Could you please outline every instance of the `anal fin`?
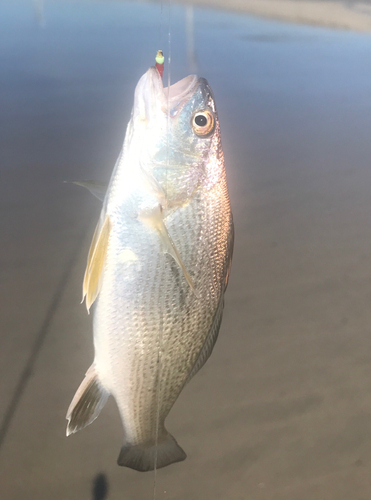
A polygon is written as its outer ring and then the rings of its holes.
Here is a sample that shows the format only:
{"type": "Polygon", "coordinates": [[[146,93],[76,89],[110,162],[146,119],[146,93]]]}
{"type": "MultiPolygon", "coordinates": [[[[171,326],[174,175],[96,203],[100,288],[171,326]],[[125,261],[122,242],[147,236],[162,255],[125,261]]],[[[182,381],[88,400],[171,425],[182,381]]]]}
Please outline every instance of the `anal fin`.
{"type": "Polygon", "coordinates": [[[84,379],[76,392],[68,409],[66,417],[68,421],[66,433],[67,436],[82,429],[94,421],[98,416],[105,404],[110,394],[100,385],[95,369],[93,364],[87,372],[84,379]]]}

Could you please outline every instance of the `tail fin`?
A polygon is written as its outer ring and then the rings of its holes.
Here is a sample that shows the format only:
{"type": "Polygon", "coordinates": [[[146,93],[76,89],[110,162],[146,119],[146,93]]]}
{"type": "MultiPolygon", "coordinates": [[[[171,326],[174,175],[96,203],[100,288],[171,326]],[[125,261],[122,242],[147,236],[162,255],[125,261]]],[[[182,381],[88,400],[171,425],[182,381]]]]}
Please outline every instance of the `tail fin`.
{"type": "Polygon", "coordinates": [[[144,472],[154,470],[156,457],[156,448],[157,450],[157,461],[156,468],[161,468],[177,462],[185,460],[186,454],[171,434],[167,433],[164,439],[161,440],[157,445],[152,442],[148,444],[140,444],[136,445],[124,444],[121,450],[117,461],[118,465],[128,467],[138,471],[144,472]]]}

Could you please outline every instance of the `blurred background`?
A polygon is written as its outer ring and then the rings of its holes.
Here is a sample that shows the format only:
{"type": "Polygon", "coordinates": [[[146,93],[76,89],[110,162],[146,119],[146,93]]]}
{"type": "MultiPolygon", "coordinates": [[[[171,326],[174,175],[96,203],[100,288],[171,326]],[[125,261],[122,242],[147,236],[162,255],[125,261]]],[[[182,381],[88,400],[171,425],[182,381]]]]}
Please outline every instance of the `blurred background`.
{"type": "Polygon", "coordinates": [[[103,0],[0,0],[0,460],[1,500],[56,500],[153,499],[153,476],[118,467],[116,462],[122,439],[122,428],[114,401],[110,400],[97,421],[76,435],[65,438],[65,413],[93,357],[91,319],[81,301],[81,284],[90,242],[101,204],[82,188],[63,182],[84,179],[107,181],[120,151],[137,81],[153,62],[157,48],[171,53],[170,78],[172,83],[192,72],[207,78],[214,90],[220,122],[236,233],[234,261],[219,340],[210,361],[184,391],[168,417],[168,428],[188,454],[187,461],[158,471],[156,499],[176,500],[369,500],[371,490],[371,3],[346,1],[255,0],[208,0],[178,4],[103,0]]]}

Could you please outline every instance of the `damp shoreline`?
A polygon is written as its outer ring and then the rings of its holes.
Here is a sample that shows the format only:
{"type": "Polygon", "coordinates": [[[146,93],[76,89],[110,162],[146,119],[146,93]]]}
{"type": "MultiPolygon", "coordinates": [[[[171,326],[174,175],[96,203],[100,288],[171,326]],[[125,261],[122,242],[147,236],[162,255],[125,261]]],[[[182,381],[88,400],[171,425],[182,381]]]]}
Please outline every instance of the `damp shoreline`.
{"type": "Polygon", "coordinates": [[[319,0],[229,0],[227,4],[224,0],[194,0],[178,2],[199,7],[207,7],[220,9],[253,15],[292,23],[326,27],[334,29],[358,31],[359,32],[371,32],[371,2],[367,0],[362,2],[352,1],[345,2],[339,1],[319,0]]]}

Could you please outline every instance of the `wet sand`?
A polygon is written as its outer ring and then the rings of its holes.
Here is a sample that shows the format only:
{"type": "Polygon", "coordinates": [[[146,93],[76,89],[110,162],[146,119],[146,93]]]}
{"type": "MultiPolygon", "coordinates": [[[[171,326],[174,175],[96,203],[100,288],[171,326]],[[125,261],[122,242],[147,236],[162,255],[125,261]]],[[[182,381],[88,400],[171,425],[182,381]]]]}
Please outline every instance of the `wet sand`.
{"type": "MultiPolygon", "coordinates": [[[[197,71],[211,82],[217,101],[236,231],[235,253],[221,334],[211,359],[180,396],[166,425],[189,455],[186,461],[157,472],[157,499],[198,500],[339,500],[368,499],[371,494],[371,168],[371,86],[371,48],[369,35],[298,26],[206,10],[194,11],[194,25],[197,71]]],[[[89,244],[101,206],[88,192],[62,181],[80,179],[108,179],[120,149],[131,108],[135,83],[151,63],[153,51],[167,42],[167,15],[155,4],[53,2],[45,5],[43,29],[26,1],[0,5],[0,27],[4,42],[0,54],[0,124],[2,129],[0,155],[0,219],[2,239],[0,249],[0,497],[5,500],[126,499],[153,499],[153,474],[141,474],[115,465],[123,434],[117,410],[112,399],[95,423],[76,435],[65,438],[65,414],[72,397],[93,359],[91,320],[81,303],[81,285],[89,244]]],[[[172,81],[188,74],[185,9],[172,7],[172,81]]]]}
{"type": "Polygon", "coordinates": [[[360,2],[356,1],[349,1],[345,2],[339,1],[322,0],[318,1],[312,0],[229,0],[227,4],[224,0],[192,0],[192,4],[196,5],[213,7],[231,10],[270,18],[283,20],[288,22],[299,23],[365,32],[371,32],[371,3],[367,1],[360,2]]]}

